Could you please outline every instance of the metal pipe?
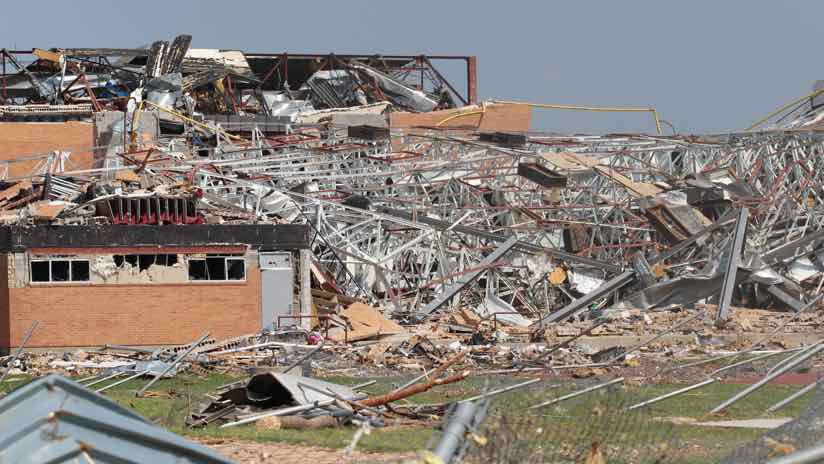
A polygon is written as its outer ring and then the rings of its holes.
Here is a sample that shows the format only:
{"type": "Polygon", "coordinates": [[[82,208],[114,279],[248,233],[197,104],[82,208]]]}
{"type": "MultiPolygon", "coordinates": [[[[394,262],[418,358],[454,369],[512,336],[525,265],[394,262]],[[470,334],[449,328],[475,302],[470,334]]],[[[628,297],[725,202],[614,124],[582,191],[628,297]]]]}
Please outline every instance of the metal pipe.
{"type": "Polygon", "coordinates": [[[824,298],[824,293],[821,293],[797,312],[790,318],[782,323],[771,332],[766,335],[756,342],[752,343],[750,347],[741,351],[694,362],[674,367],[663,371],[663,373],[667,373],[689,367],[692,367],[746,354],[755,350],[765,342],[769,340],[788,324],[798,318],[802,314],[811,308],[824,298]]]}
{"type": "Polygon", "coordinates": [[[143,395],[148,388],[165,375],[178,364],[192,351],[210,335],[207,331],[202,337],[192,344],[181,354],[170,363],[166,367],[160,374],[156,376],[140,389],[136,394],[138,397],[143,395]]]}
{"type": "Polygon", "coordinates": [[[771,406],[765,411],[772,413],[792,402],[812,390],[820,384],[820,380],[814,382],[809,384],[785,398],[771,406]]]}
{"type": "Polygon", "coordinates": [[[122,375],[126,373],[123,371],[119,371],[112,374],[110,375],[99,379],[84,385],[85,387],[89,387],[97,384],[114,378],[122,375]]]}
{"type": "Polygon", "coordinates": [[[726,322],[729,317],[732,294],[737,282],[736,278],[742,250],[746,236],[746,232],[748,221],[749,211],[746,207],[742,207],[739,212],[728,258],[719,299],[715,324],[718,327],[722,327],[726,322]]]}
{"type": "Polygon", "coordinates": [[[309,348],[314,348],[314,345],[301,344],[282,342],[266,342],[264,343],[241,347],[218,351],[204,352],[204,354],[211,355],[218,355],[246,351],[251,351],[255,349],[275,346],[282,347],[309,348]]]}
{"type": "MultiPolygon", "coordinates": [[[[506,387],[494,390],[459,401],[461,403],[471,402],[507,392],[529,385],[533,384],[542,380],[541,378],[533,379],[506,387]]],[[[552,387],[557,387],[561,385],[557,385],[552,387]]]]}
{"type": "Polygon", "coordinates": [[[284,370],[283,369],[282,373],[287,373],[305,361],[313,356],[324,348],[324,342],[321,342],[318,346],[295,361],[284,370]]]}
{"type": "Polygon", "coordinates": [[[100,393],[106,390],[114,387],[141,376],[146,374],[150,372],[150,370],[144,370],[146,371],[139,372],[133,375],[126,378],[113,383],[96,390],[97,393],[100,393]]]}
{"type": "Polygon", "coordinates": [[[710,378],[703,381],[699,383],[688,386],[663,395],[636,404],[626,408],[628,411],[643,407],[684,393],[710,384],[715,382],[719,379],[714,378],[710,378]]]}
{"type": "MultiPolygon", "coordinates": [[[[324,390],[317,388],[305,383],[299,382],[296,384],[301,388],[305,388],[326,396],[332,398],[345,402],[353,402],[350,400],[348,400],[342,396],[330,390],[324,390]]],[[[373,413],[379,415],[385,415],[385,412],[376,409],[368,406],[364,406],[356,404],[354,405],[359,408],[373,413]]]]}
{"type": "MultiPolygon", "coordinates": [[[[738,367],[764,359],[781,354],[792,353],[796,352],[801,350],[801,348],[794,348],[794,349],[779,351],[780,352],[768,353],[764,354],[745,360],[720,368],[716,370],[709,374],[710,376],[714,376],[724,371],[738,367]]],[[[788,357],[788,358],[779,362],[784,362],[792,357],[788,357]]]]}
{"type": "Polygon", "coordinates": [[[647,345],[669,333],[673,332],[689,322],[690,322],[703,315],[702,313],[696,313],[696,314],[684,320],[664,331],[659,333],[645,341],[644,341],[621,353],[613,357],[606,362],[607,364],[611,364],[623,357],[647,345]]]}
{"type": "Polygon", "coordinates": [[[788,362],[792,361],[796,357],[803,354],[806,351],[812,348],[815,344],[807,347],[799,348],[799,351],[794,353],[786,358],[780,360],[766,372],[769,374],[775,371],[780,368],[788,362]]]}
{"type": "Polygon", "coordinates": [[[406,388],[416,383],[422,379],[433,373],[437,368],[433,368],[428,371],[425,370],[423,373],[404,384],[395,389],[396,390],[401,390],[406,388]]]}
{"type": "MultiPolygon", "coordinates": [[[[546,352],[541,354],[535,361],[542,361],[555,352],[570,345],[576,340],[584,336],[588,335],[594,330],[611,321],[607,318],[603,318],[596,321],[597,322],[576,335],[558,344],[551,348],[546,352]]],[[[519,369],[522,370],[527,369],[525,365],[519,369]]]]}
{"type": "Polygon", "coordinates": [[[528,409],[536,409],[560,402],[597,390],[616,384],[624,382],[624,377],[620,377],[604,383],[595,385],[579,391],[575,392],[532,406],[528,409]]]}
{"type": "Polygon", "coordinates": [[[93,380],[100,377],[100,375],[93,375],[83,378],[79,379],[74,382],[78,383],[82,383],[88,381],[93,380]]]}
{"type": "Polygon", "coordinates": [[[824,350],[824,344],[818,342],[813,348],[801,354],[780,369],[772,373],[767,375],[757,382],[722,403],[713,409],[711,413],[717,413],[724,410],[737,401],[747,396],[767,383],[782,374],[791,370],[816,354],[824,350]]]}
{"type": "Polygon", "coordinates": [[[366,382],[349,387],[350,389],[355,390],[369,386],[374,384],[378,382],[375,380],[371,380],[366,382]]]}
{"type": "Polygon", "coordinates": [[[447,464],[453,462],[456,455],[461,447],[467,432],[471,430],[473,426],[480,422],[477,416],[485,413],[484,403],[461,402],[457,404],[455,411],[450,417],[448,423],[444,429],[442,436],[433,453],[440,458],[440,462],[447,464]]]}
{"type": "MultiPolygon", "coordinates": [[[[303,412],[322,407],[333,405],[338,400],[334,399],[317,401],[308,404],[295,406],[281,409],[249,417],[221,425],[221,428],[224,428],[242,425],[260,420],[267,417],[287,415],[303,412]]],[[[367,397],[366,395],[358,395],[348,400],[353,401],[361,400],[367,397]]]]}
{"type": "Polygon", "coordinates": [[[4,381],[14,364],[19,358],[37,326],[38,326],[40,321],[36,320],[29,329],[26,334],[16,353],[8,363],[3,373],[0,377],[0,387],[2,387],[4,381]]]}

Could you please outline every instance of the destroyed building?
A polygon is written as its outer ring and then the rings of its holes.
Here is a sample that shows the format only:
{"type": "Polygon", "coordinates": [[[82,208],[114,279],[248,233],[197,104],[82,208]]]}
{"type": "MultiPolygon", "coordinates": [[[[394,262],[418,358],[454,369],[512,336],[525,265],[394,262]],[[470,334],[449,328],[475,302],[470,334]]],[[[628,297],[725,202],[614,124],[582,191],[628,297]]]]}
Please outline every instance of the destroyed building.
{"type": "MultiPolygon", "coordinates": [[[[744,364],[780,353],[799,358],[762,378],[765,383],[821,352],[821,290],[824,285],[824,138],[820,135],[824,85],[743,132],[697,135],[666,134],[655,108],[602,108],[479,99],[474,56],[297,54],[190,48],[192,37],[183,35],[142,48],[0,50],[0,274],[0,348],[17,352],[4,358],[8,372],[26,348],[113,346],[130,354],[98,363],[65,354],[48,360],[47,368],[98,369],[85,386],[109,381],[98,393],[138,377],[153,377],[138,396],[158,380],[193,366],[268,367],[286,365],[285,374],[321,352],[328,366],[342,362],[423,374],[388,394],[371,396],[290,375],[265,373],[219,388],[209,404],[187,418],[189,426],[239,426],[289,411],[302,423],[323,416],[374,418],[401,412],[417,420],[449,416],[444,405],[399,405],[397,401],[435,387],[491,372],[551,376],[567,370],[598,381],[585,389],[534,404],[536,410],[588,393],[626,384],[622,371],[635,368],[642,354],[665,366],[691,350],[744,364]],[[657,133],[585,135],[530,132],[532,112],[545,109],[650,113],[657,133]],[[781,348],[741,362],[734,358],[777,345],[781,348]],[[287,348],[312,350],[296,357],[287,348]]],[[[672,395],[718,382],[720,369],[672,395]]],[[[668,394],[633,404],[630,410],[669,398],[668,394]]],[[[495,394],[539,381],[533,379],[489,392],[495,394]]],[[[738,398],[717,405],[716,413],[738,398]]]]}
{"type": "MultiPolygon", "coordinates": [[[[308,235],[294,286],[301,310],[291,314],[301,326],[338,324],[343,297],[371,304],[396,321],[414,325],[433,318],[450,320],[458,307],[540,333],[553,323],[626,308],[661,310],[720,300],[719,321],[727,318],[730,304],[785,310],[799,308],[810,301],[809,280],[817,275],[817,222],[800,225],[817,212],[815,157],[819,136],[795,128],[800,122],[760,132],[699,137],[644,135],[564,136],[528,133],[532,110],[552,106],[502,101],[477,102],[476,60],[470,56],[383,56],[277,54],[190,48],[191,36],[180,36],[171,42],[159,41],[144,49],[61,49],[3,50],[1,58],[13,69],[1,81],[0,136],[32,145],[4,145],[1,159],[6,187],[0,194],[0,220],[12,226],[81,228],[100,224],[164,230],[247,224],[301,224],[308,235]],[[452,85],[434,65],[439,59],[466,64],[466,85],[452,85]],[[769,154],[792,149],[794,159],[769,154]]],[[[160,240],[155,253],[116,240],[104,254],[74,246],[63,259],[38,245],[9,258],[9,295],[26,286],[33,292],[55,291],[54,280],[73,282],[72,266],[95,289],[165,278],[181,285],[202,284],[204,270],[253,286],[255,259],[244,251],[211,242],[190,242],[198,251],[170,248],[160,240]]],[[[130,341],[139,344],[164,342],[158,337],[130,341]]],[[[278,250],[271,242],[259,250],[278,250]]]]}
{"type": "MultiPolygon", "coordinates": [[[[822,281],[819,170],[820,135],[810,128],[821,109],[812,97],[801,102],[788,122],[759,131],[704,136],[664,135],[655,108],[618,109],[651,113],[659,134],[558,135],[528,132],[533,110],[577,107],[477,99],[476,59],[470,56],[289,54],[193,49],[190,36],[181,36],[143,49],[59,49],[3,50],[0,57],[9,67],[0,81],[0,136],[12,141],[0,147],[0,222],[17,229],[109,227],[192,232],[192,240],[172,243],[165,239],[143,245],[122,240],[53,250],[39,243],[8,250],[10,313],[17,314],[13,294],[59,292],[65,281],[104,295],[121,285],[157,286],[155,278],[192,289],[207,288],[202,275],[215,270],[225,289],[247,286],[257,305],[270,309],[268,298],[280,300],[264,319],[244,319],[243,330],[298,325],[305,330],[354,331],[357,324],[344,315],[355,302],[371,306],[378,315],[411,328],[426,323],[451,330],[477,330],[475,319],[504,325],[529,340],[541,340],[568,320],[593,319],[634,309],[646,312],[691,310],[697,304],[717,305],[716,323],[721,328],[735,307],[794,312],[811,304],[822,281]],[[276,243],[196,240],[196,229],[243,226],[256,227],[304,226],[302,245],[282,248],[276,243]],[[292,286],[257,284],[262,252],[291,252],[270,264],[292,270],[292,286]],[[434,64],[449,60],[465,65],[465,84],[452,84],[434,64]]],[[[172,343],[171,338],[135,336],[133,344],[172,343]]],[[[12,331],[11,346],[28,323],[21,319],[12,331]]]]}

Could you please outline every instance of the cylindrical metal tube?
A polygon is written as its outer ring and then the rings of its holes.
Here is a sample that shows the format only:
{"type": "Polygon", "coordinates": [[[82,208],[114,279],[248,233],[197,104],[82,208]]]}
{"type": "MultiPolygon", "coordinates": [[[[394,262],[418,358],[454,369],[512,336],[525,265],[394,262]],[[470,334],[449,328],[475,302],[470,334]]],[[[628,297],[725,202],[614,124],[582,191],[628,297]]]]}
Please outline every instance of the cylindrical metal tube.
{"type": "MultiPolygon", "coordinates": [[[[760,360],[764,359],[781,354],[792,353],[802,350],[799,348],[787,350],[771,353],[767,353],[745,360],[726,366],[717,369],[710,374],[710,376],[714,376],[721,372],[745,365],[760,360]]],[[[783,362],[791,358],[791,356],[779,362],[783,362]]]]}
{"type": "Polygon", "coordinates": [[[581,395],[607,387],[616,384],[624,382],[624,377],[620,377],[604,383],[592,386],[585,389],[562,396],[530,407],[530,409],[536,409],[567,400],[581,395]]]}
{"type": "Polygon", "coordinates": [[[208,332],[199,339],[193,343],[181,354],[170,363],[166,367],[159,375],[155,377],[140,389],[136,394],[136,396],[140,396],[148,390],[148,388],[165,375],[178,364],[192,351],[210,335],[208,332]]]}
{"type": "Polygon", "coordinates": [[[487,398],[495,395],[500,394],[520,388],[540,381],[543,379],[537,378],[533,379],[506,387],[495,390],[490,391],[486,393],[478,395],[459,401],[459,403],[472,402],[481,399],[487,398]]]}
{"type": "Polygon", "coordinates": [[[118,371],[118,372],[91,382],[87,384],[85,384],[85,387],[89,387],[105,381],[125,374],[126,373],[122,371],[118,371]]]}
{"type": "Polygon", "coordinates": [[[711,378],[703,381],[699,383],[691,385],[657,397],[638,403],[627,408],[627,410],[632,410],[658,402],[681,394],[704,386],[708,385],[717,381],[717,378],[711,378]]]}
{"type": "Polygon", "coordinates": [[[145,374],[149,372],[149,370],[144,370],[146,371],[139,372],[135,374],[124,379],[119,380],[113,383],[96,390],[97,393],[100,393],[106,390],[114,387],[145,374]]]}
{"type": "Polygon", "coordinates": [[[37,326],[39,325],[39,321],[35,321],[27,332],[24,338],[15,354],[9,362],[3,372],[0,376],[0,388],[2,388],[2,385],[9,372],[10,372],[18,358],[19,358],[37,326]]]}
{"type": "Polygon", "coordinates": [[[295,361],[289,366],[281,373],[287,373],[305,361],[313,356],[324,348],[324,344],[322,341],[318,346],[295,361]]]}
{"type": "Polygon", "coordinates": [[[458,403],[454,413],[450,418],[449,422],[445,428],[441,438],[433,453],[438,456],[444,464],[450,463],[455,455],[464,439],[466,433],[472,425],[478,408],[478,403],[466,402],[458,403]]]}
{"type": "MultiPolygon", "coordinates": [[[[220,428],[225,428],[255,422],[266,417],[270,417],[295,414],[301,412],[332,405],[339,400],[333,399],[328,400],[318,401],[309,404],[301,405],[285,408],[249,417],[244,418],[234,422],[223,424],[220,428]]],[[[365,395],[358,395],[352,398],[349,398],[350,401],[358,401],[368,397],[365,395]]]]}
{"type": "Polygon", "coordinates": [[[808,392],[814,389],[819,383],[819,380],[804,387],[778,402],[768,408],[767,411],[771,413],[776,411],[781,408],[794,401],[808,392]]]}
{"type": "Polygon", "coordinates": [[[757,382],[722,403],[712,410],[711,413],[717,413],[724,410],[731,405],[741,399],[747,396],[767,383],[782,374],[791,370],[824,349],[824,343],[819,342],[810,349],[810,350],[803,352],[781,368],[767,375],[757,382]]]}

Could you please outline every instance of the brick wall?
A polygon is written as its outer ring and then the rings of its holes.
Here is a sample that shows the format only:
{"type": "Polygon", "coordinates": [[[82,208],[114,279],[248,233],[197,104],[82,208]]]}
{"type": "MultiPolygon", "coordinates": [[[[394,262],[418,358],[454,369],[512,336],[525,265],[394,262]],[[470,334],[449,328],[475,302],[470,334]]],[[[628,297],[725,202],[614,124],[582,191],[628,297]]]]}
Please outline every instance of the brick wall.
{"type": "MultiPolygon", "coordinates": [[[[34,155],[47,154],[54,150],[71,152],[71,165],[66,165],[66,170],[87,169],[91,168],[92,162],[92,154],[90,150],[93,145],[93,124],[87,122],[71,121],[58,123],[44,122],[0,122],[0,156],[0,160],[7,160],[34,155]]],[[[29,176],[32,170],[42,163],[42,159],[10,163],[8,177],[29,176]]]]}
{"type": "MultiPolygon", "coordinates": [[[[39,320],[40,324],[29,343],[30,347],[100,346],[105,344],[146,345],[184,344],[195,340],[208,331],[215,339],[227,338],[259,331],[261,326],[260,301],[260,274],[257,264],[247,263],[246,281],[235,283],[206,283],[123,285],[48,285],[6,289],[0,289],[0,294],[7,292],[7,303],[0,308],[7,308],[8,317],[0,317],[0,347],[14,346],[18,345],[34,320],[39,320]],[[4,324],[9,326],[5,341],[2,336],[4,324]]],[[[7,266],[0,264],[0,272],[6,272],[7,266]]]]}

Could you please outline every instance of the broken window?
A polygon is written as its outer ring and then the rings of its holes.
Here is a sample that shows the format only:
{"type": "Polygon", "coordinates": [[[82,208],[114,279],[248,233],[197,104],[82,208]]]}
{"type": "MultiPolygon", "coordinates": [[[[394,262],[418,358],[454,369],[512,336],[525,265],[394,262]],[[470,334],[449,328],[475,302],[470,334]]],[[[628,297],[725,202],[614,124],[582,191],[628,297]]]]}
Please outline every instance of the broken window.
{"type": "Polygon", "coordinates": [[[237,280],[245,280],[245,260],[243,257],[217,256],[208,255],[204,258],[193,258],[188,260],[189,279],[193,281],[204,280],[218,281],[237,280]]]}
{"type": "Polygon", "coordinates": [[[189,280],[209,280],[206,269],[206,265],[205,260],[201,259],[190,259],[188,263],[189,265],[189,280]]]}
{"type": "Polygon", "coordinates": [[[245,280],[245,259],[241,258],[226,258],[227,276],[227,280],[245,280]]]}
{"type": "Polygon", "coordinates": [[[117,267],[122,267],[126,262],[133,267],[137,267],[141,271],[148,269],[151,265],[172,266],[178,263],[178,258],[176,254],[135,254],[131,255],[114,255],[113,258],[114,262],[117,267]]]}
{"type": "Polygon", "coordinates": [[[159,265],[168,266],[172,266],[178,263],[178,256],[175,254],[161,254],[159,255],[155,255],[155,264],[159,265]]]}
{"type": "Polygon", "coordinates": [[[155,261],[155,255],[138,255],[139,270],[142,271],[148,269],[155,261]]]}
{"type": "Polygon", "coordinates": [[[42,283],[55,282],[88,282],[90,279],[89,264],[89,260],[79,260],[54,259],[50,260],[34,260],[30,262],[31,282],[38,282],[42,283]]]}

